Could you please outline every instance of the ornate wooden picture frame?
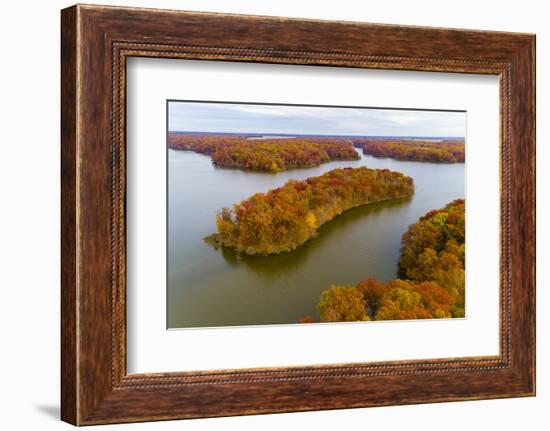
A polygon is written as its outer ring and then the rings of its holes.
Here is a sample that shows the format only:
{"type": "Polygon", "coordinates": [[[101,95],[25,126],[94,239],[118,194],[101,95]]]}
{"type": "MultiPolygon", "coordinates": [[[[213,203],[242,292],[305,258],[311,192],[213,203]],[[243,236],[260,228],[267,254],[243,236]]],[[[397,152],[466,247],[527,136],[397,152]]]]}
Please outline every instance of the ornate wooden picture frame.
{"type": "Polygon", "coordinates": [[[525,396],[535,395],[535,35],[414,27],[110,7],[77,5],[62,11],[61,43],[62,197],[62,232],[61,419],[79,425],[360,407],[525,396]],[[143,374],[126,373],[126,268],[125,247],[126,137],[125,132],[126,60],[133,56],[301,65],[324,65],[358,68],[491,74],[500,77],[501,218],[500,223],[500,355],[494,356],[237,370],[143,374]]]}

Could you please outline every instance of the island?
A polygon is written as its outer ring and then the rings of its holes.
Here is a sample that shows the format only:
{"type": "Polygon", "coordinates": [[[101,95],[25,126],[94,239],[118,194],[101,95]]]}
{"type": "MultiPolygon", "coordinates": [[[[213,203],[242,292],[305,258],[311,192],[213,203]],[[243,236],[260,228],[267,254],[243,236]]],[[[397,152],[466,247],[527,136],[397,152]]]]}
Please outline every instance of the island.
{"type": "Polygon", "coordinates": [[[362,148],[364,154],[376,157],[385,157],[408,161],[448,163],[464,163],[465,159],[465,143],[463,139],[450,139],[432,140],[410,139],[355,139],[353,142],[354,146],[362,148]]]}
{"type": "Polygon", "coordinates": [[[216,216],[217,232],[205,238],[206,242],[215,246],[228,247],[248,255],[269,255],[290,252],[315,236],[319,227],[326,223],[345,211],[352,208],[377,202],[407,197],[414,193],[414,180],[401,173],[383,169],[371,169],[364,167],[357,168],[340,168],[329,171],[320,176],[308,178],[302,181],[290,180],[281,187],[262,193],[258,193],[243,201],[234,205],[232,209],[224,208],[216,216]]]}
{"type": "Polygon", "coordinates": [[[303,137],[297,138],[290,137],[265,139],[255,136],[211,135],[202,135],[171,133],[168,138],[168,147],[174,150],[192,151],[210,156],[214,165],[222,167],[264,171],[278,172],[293,168],[306,168],[318,166],[324,163],[336,160],[359,160],[360,156],[349,139],[316,137],[312,138],[303,137]]]}
{"type": "MultiPolygon", "coordinates": [[[[383,283],[372,277],[358,283],[354,286],[334,285],[322,292],[317,308],[321,322],[418,319],[439,318],[464,318],[465,296],[465,199],[458,199],[439,209],[430,211],[409,227],[402,237],[400,258],[398,264],[398,278],[383,283]]],[[[316,320],[309,315],[298,320],[302,323],[312,323],[316,320]]]]}

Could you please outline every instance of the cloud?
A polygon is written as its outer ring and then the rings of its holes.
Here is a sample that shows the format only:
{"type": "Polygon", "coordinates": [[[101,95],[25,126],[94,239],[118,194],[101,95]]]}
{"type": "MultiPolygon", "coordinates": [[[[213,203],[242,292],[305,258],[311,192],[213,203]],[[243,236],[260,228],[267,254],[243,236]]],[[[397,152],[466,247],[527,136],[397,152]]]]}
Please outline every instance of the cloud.
{"type": "Polygon", "coordinates": [[[370,108],[316,107],[293,105],[286,106],[276,105],[242,104],[232,104],[209,102],[173,102],[169,102],[169,131],[184,131],[228,133],[275,133],[298,134],[341,135],[402,136],[465,136],[466,124],[466,112],[406,110],[370,108]]]}

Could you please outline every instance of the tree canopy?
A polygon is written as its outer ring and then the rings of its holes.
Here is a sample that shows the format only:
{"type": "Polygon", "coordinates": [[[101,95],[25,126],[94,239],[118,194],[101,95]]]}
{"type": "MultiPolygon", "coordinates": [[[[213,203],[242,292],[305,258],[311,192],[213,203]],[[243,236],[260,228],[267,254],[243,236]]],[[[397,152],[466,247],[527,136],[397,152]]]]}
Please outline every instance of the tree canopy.
{"type": "Polygon", "coordinates": [[[363,153],[377,157],[388,157],[400,160],[427,162],[460,163],[464,163],[465,159],[465,145],[464,140],[450,140],[434,141],[406,139],[378,139],[360,138],[353,140],[354,145],[363,149],[363,153]]]}
{"type": "Polygon", "coordinates": [[[361,167],[353,168],[334,169],[320,176],[308,178],[302,181],[291,180],[281,187],[262,193],[258,193],[243,201],[234,205],[232,209],[223,208],[216,217],[217,233],[207,237],[207,242],[226,247],[251,255],[256,254],[268,255],[292,251],[315,235],[319,227],[343,212],[354,207],[381,201],[409,196],[414,192],[414,184],[412,178],[393,171],[361,167]]]}
{"type": "Polygon", "coordinates": [[[179,134],[173,133],[169,135],[168,144],[170,149],[189,151],[210,155],[213,163],[217,166],[266,171],[277,172],[293,168],[318,166],[332,160],[358,160],[360,156],[349,139],[337,138],[294,138],[272,139],[255,139],[237,136],[179,134]]]}
{"type": "Polygon", "coordinates": [[[329,289],[322,292],[320,300],[317,309],[321,317],[321,321],[330,322],[337,321],[341,322],[358,321],[365,321],[370,320],[368,313],[366,312],[364,299],[360,291],[352,287],[338,286],[334,285],[329,289]]]}

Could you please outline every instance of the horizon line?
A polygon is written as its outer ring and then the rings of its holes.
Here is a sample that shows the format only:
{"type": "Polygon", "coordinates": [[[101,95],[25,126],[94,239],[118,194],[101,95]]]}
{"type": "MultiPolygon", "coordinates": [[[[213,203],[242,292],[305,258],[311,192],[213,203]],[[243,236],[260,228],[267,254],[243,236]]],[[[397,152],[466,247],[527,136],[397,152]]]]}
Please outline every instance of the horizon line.
{"type": "Polygon", "coordinates": [[[355,134],[351,135],[339,134],[326,134],[304,133],[273,132],[208,132],[202,131],[180,130],[173,130],[167,129],[168,133],[206,134],[229,135],[261,135],[263,136],[272,135],[304,136],[327,137],[380,137],[403,138],[448,138],[465,139],[465,136],[435,135],[380,135],[376,134],[372,135],[366,134],[355,134]]]}

